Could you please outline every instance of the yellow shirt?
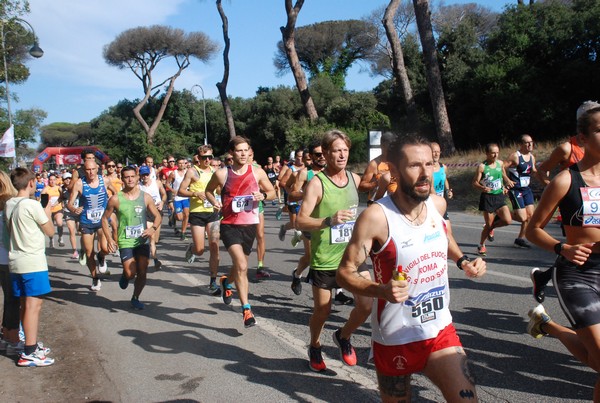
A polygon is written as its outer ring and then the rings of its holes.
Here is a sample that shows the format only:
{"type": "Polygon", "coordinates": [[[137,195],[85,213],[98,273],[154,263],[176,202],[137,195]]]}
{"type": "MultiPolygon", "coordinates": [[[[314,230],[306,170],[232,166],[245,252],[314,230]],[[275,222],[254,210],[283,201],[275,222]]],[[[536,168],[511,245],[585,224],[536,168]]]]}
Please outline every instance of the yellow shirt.
{"type": "MultiPolygon", "coordinates": [[[[189,189],[192,193],[204,191],[214,172],[211,167],[210,172],[206,172],[202,170],[195,165],[194,168],[199,176],[196,181],[192,182],[189,187],[189,189]]],[[[190,197],[190,213],[200,213],[205,212],[212,213],[214,210],[211,204],[206,200],[202,200],[195,197],[190,197]]]]}
{"type": "Polygon", "coordinates": [[[42,193],[48,194],[49,196],[49,203],[52,207],[51,208],[51,212],[54,213],[58,212],[62,210],[62,204],[58,202],[59,198],[61,194],[61,190],[60,186],[56,186],[52,187],[51,186],[47,186],[43,189],[42,193]]]}

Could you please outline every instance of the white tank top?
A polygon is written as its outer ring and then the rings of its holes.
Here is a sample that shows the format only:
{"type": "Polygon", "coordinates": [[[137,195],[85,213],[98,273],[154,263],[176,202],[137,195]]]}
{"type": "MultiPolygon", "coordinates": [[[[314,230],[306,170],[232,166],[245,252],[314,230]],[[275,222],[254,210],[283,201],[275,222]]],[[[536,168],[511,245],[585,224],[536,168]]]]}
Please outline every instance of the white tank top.
{"type": "Polygon", "coordinates": [[[161,197],[159,189],[156,180],[151,180],[150,184],[146,186],[144,185],[140,182],[139,185],[140,190],[141,190],[149,194],[152,198],[156,206],[161,202],[161,197]]]}
{"type": "Polygon", "coordinates": [[[177,196],[177,193],[182,182],[185,176],[185,169],[183,175],[179,176],[178,172],[180,171],[176,170],[172,172],[174,172],[174,180],[172,186],[173,191],[175,196],[174,195],[174,200],[177,201],[188,199],[188,197],[185,197],[177,196]]]}
{"type": "Polygon", "coordinates": [[[450,300],[447,271],[448,267],[447,260],[448,243],[446,223],[429,197],[425,203],[427,215],[422,225],[412,225],[398,209],[389,196],[376,201],[384,211],[389,231],[389,237],[379,250],[371,252],[375,281],[386,284],[400,264],[409,284],[409,299],[403,303],[393,304],[381,299],[375,299],[371,316],[372,340],[384,345],[400,345],[433,338],[444,328],[452,322],[449,306],[450,300]]]}

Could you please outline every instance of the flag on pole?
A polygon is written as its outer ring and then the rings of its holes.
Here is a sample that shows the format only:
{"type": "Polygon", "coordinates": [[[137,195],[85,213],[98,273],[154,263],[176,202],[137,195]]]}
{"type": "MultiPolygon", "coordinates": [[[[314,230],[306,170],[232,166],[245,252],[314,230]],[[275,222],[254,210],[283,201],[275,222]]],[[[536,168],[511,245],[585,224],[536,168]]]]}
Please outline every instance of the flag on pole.
{"type": "Polygon", "coordinates": [[[12,158],[16,157],[15,149],[14,130],[14,125],[11,125],[5,132],[0,140],[0,157],[8,157],[12,158]]]}

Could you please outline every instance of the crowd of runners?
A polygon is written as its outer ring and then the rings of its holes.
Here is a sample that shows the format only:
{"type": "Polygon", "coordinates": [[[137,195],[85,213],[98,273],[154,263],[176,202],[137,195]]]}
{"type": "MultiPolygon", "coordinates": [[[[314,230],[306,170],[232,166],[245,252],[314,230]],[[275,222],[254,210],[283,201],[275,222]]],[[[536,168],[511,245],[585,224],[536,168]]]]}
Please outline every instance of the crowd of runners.
{"type": "Polygon", "coordinates": [[[0,177],[0,205],[3,216],[2,235],[9,240],[0,249],[0,271],[5,300],[0,350],[19,356],[18,366],[51,366],[50,350],[36,339],[42,296],[50,291],[46,264],[32,264],[32,256],[45,255],[44,248],[66,247],[63,227],[67,226],[69,255],[90,271],[90,291],[101,292],[101,274],[121,270],[107,265],[108,254],[119,255],[122,265],[119,287],[126,290],[132,281],[131,309],[143,310],[145,306],[140,300],[151,259],[155,270],[161,270],[159,243],[164,216],[174,234],[187,244],[184,259],[190,264],[208,252],[209,292],[230,305],[235,294],[241,303],[243,326],[250,327],[258,323],[249,299],[250,275],[261,281],[271,277],[265,266],[264,203],[278,206],[279,239],[283,242],[290,231],[292,248],[302,243],[304,252],[290,276],[292,293],[301,295],[303,284],[310,284],[314,306],[309,322],[308,368],[318,372],[327,368],[321,352],[321,334],[334,304],[354,305],[344,325],[332,333],[343,363],[352,366],[358,362],[350,340],[353,332],[371,317],[372,351],[383,401],[410,400],[411,373],[423,372],[439,387],[447,401],[472,400],[478,397],[449,309],[448,260],[452,260],[469,278],[479,278],[486,272],[486,242],[494,242],[494,230],[518,220],[521,229],[513,245],[529,249],[531,242],[558,255],[555,266],[546,271],[532,270],[534,299],[543,303],[546,284],[552,279],[573,329],[555,324],[540,304],[529,312],[528,332],[536,338],[549,334],[558,338],[579,360],[596,370],[600,369],[600,311],[597,292],[577,291],[579,283],[597,289],[600,274],[595,266],[600,215],[597,191],[600,187],[600,104],[586,101],[577,112],[578,133],[540,165],[536,163],[531,135],[521,135],[518,149],[500,162],[498,144],[486,145],[486,159],[476,168],[472,186],[481,191],[479,209],[483,212],[484,224],[476,252],[481,256],[472,260],[462,252],[453,237],[446,202],[453,197],[446,167],[440,161],[440,146],[415,135],[396,136],[388,131],[381,136],[381,155],[370,161],[362,177],[346,169],[352,142],[341,130],[330,130],[306,147],[295,149],[288,162],[270,156],[263,167],[254,161],[250,140],[239,135],[231,140],[225,156],[218,158],[210,145],[200,146],[193,158],[167,156],[159,166],[150,155],[137,166],[108,161],[99,166],[93,151],[83,151],[81,167],[35,175],[23,167],[0,177]],[[559,206],[566,240],[556,240],[543,229],[559,206]],[[536,210],[530,182],[535,177],[547,187],[536,210]],[[232,259],[232,266],[219,274],[219,248],[221,241],[232,259]],[[258,265],[250,274],[250,256],[255,239],[258,265]],[[368,207],[359,215],[359,192],[367,193],[368,207]],[[549,172],[559,165],[566,169],[550,181],[549,172]],[[41,237],[47,239],[42,248],[37,243],[41,237]]]}

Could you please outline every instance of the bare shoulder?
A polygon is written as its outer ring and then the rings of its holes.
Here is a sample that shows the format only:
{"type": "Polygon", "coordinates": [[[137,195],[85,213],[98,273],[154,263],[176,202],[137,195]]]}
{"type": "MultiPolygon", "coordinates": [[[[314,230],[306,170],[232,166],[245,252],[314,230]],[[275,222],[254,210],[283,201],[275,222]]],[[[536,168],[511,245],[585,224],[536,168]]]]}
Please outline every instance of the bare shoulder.
{"type": "Polygon", "coordinates": [[[431,194],[430,197],[434,205],[438,211],[442,215],[446,212],[447,208],[447,203],[444,197],[440,196],[436,194],[431,194]]]}

